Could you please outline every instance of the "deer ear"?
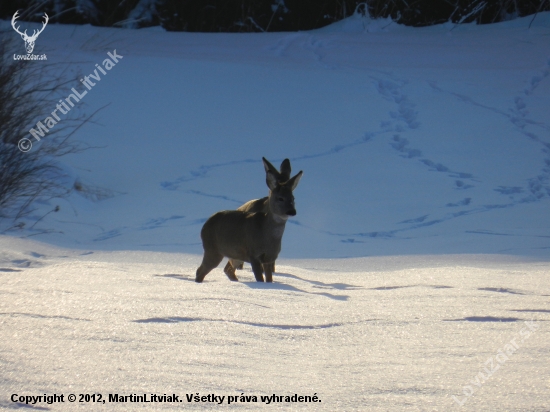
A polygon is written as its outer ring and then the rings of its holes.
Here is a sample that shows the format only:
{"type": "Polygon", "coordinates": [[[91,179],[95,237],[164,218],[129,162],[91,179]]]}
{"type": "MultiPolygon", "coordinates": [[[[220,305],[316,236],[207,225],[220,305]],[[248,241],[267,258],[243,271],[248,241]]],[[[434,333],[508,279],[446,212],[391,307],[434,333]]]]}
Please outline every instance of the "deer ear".
{"type": "Polygon", "coordinates": [[[300,171],[299,173],[289,180],[286,184],[290,186],[292,192],[296,188],[303,174],[303,171],[300,171]]]}
{"type": "Polygon", "coordinates": [[[275,167],[264,157],[262,157],[262,159],[266,173],[273,173],[273,175],[277,177],[279,174],[279,173],[275,167]]]}
{"type": "Polygon", "coordinates": [[[277,178],[274,174],[269,171],[266,174],[266,183],[268,187],[271,191],[275,190],[278,184],[277,178]]]}
{"type": "Polygon", "coordinates": [[[291,168],[290,161],[287,157],[287,159],[284,159],[280,166],[280,176],[281,182],[285,182],[289,180],[290,178],[291,172],[291,168]]]}

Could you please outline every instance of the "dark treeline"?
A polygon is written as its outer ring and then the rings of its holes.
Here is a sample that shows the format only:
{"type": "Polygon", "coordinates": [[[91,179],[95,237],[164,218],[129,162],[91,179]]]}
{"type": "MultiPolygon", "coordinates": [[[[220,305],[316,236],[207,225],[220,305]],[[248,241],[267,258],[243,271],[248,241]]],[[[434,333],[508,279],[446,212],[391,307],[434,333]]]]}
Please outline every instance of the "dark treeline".
{"type": "Polygon", "coordinates": [[[366,1],[348,0],[122,0],[118,1],[100,0],[12,0],[2,2],[0,6],[0,18],[10,19],[16,10],[20,10],[21,20],[40,21],[44,12],[48,13],[51,22],[70,24],[90,24],[100,26],[138,28],[159,25],[170,31],[215,32],[249,32],[309,30],[322,27],[356,13],[360,13],[375,18],[390,18],[398,23],[410,26],[426,26],[445,22],[486,24],[498,22],[550,10],[550,0],[370,0],[366,1]]]}

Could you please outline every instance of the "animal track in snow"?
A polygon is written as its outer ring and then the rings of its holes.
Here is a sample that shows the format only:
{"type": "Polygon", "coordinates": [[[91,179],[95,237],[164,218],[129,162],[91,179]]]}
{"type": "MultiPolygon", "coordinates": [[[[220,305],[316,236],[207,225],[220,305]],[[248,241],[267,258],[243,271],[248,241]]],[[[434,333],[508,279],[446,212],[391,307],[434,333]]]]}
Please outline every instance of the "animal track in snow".
{"type": "Polygon", "coordinates": [[[185,218],[185,216],[181,216],[176,215],[166,218],[162,218],[150,219],[143,224],[143,225],[138,228],[138,230],[145,230],[154,229],[162,226],[167,222],[171,220],[176,220],[185,218]]]}
{"type": "Polygon", "coordinates": [[[547,78],[550,74],[550,59],[548,59],[546,66],[541,69],[540,73],[536,74],[531,78],[529,83],[529,87],[524,90],[525,95],[529,95],[533,93],[540,83],[547,78]]]}
{"type": "Polygon", "coordinates": [[[99,236],[93,239],[93,241],[102,241],[114,238],[119,236],[122,235],[121,231],[123,231],[128,228],[125,226],[120,228],[119,228],[108,231],[103,233],[99,236]]]}
{"type": "Polygon", "coordinates": [[[301,33],[297,33],[291,34],[285,36],[278,41],[275,45],[268,48],[268,50],[272,51],[277,56],[281,57],[286,55],[286,52],[294,42],[305,37],[305,35],[301,33]]]}
{"type": "Polygon", "coordinates": [[[516,204],[538,201],[550,196],[550,143],[545,140],[531,130],[534,126],[546,134],[550,133],[550,126],[543,121],[537,121],[529,118],[528,104],[527,100],[540,84],[543,81],[550,76],[550,60],[548,60],[546,65],[537,74],[533,75],[529,81],[529,85],[520,95],[513,98],[513,107],[508,110],[508,112],[480,103],[469,97],[455,92],[444,90],[434,82],[427,82],[431,87],[438,92],[448,94],[453,96],[465,103],[491,111],[502,116],[512,123],[520,132],[530,140],[542,145],[541,151],[545,153],[541,173],[527,180],[527,187],[507,186],[500,186],[493,190],[509,197],[514,202],[504,206],[512,206],[516,204]],[[528,195],[518,199],[516,195],[527,193],[528,195]]]}
{"type": "MultiPolygon", "coordinates": [[[[526,188],[512,185],[501,185],[492,190],[510,198],[507,203],[499,204],[490,204],[471,207],[474,202],[471,197],[464,197],[460,200],[449,199],[449,201],[441,207],[466,209],[431,217],[427,214],[421,216],[422,220],[410,219],[398,223],[404,226],[398,229],[355,233],[341,233],[312,229],[332,236],[341,237],[340,242],[348,244],[362,243],[361,238],[376,238],[393,237],[403,232],[434,225],[456,218],[502,208],[512,207],[517,204],[539,200],[550,195],[550,144],[545,143],[528,129],[533,126],[547,130],[543,123],[528,119],[527,95],[514,98],[514,108],[508,112],[480,103],[465,95],[444,90],[434,82],[427,82],[437,92],[448,94],[467,104],[482,108],[496,113],[511,122],[532,140],[543,144],[543,150],[547,153],[543,173],[530,179],[526,188]]],[[[363,137],[344,143],[335,145],[325,150],[292,158],[293,161],[332,156],[368,142],[378,136],[391,134],[389,144],[403,159],[416,159],[431,171],[443,173],[452,179],[453,188],[457,190],[467,190],[474,187],[475,176],[471,173],[453,170],[443,163],[425,157],[422,151],[412,145],[406,133],[420,127],[416,106],[402,90],[407,86],[407,81],[391,77],[391,74],[381,74],[371,78],[376,91],[396,107],[392,110],[388,110],[388,118],[381,121],[379,130],[365,133],[363,137]]],[[[245,163],[259,163],[259,160],[244,159],[201,166],[172,181],[161,182],[161,186],[167,190],[180,190],[188,182],[207,177],[210,171],[245,163]]],[[[190,193],[227,200],[236,204],[242,202],[220,194],[206,194],[201,192],[186,190],[190,193]]],[[[305,42],[310,41],[309,46],[313,48],[318,46],[313,37],[308,37],[305,42]]],[[[297,35],[289,38],[285,48],[301,36],[297,35]]]]}
{"type": "Polygon", "coordinates": [[[455,183],[456,189],[468,189],[474,187],[473,185],[467,184],[460,180],[456,180],[455,183]]]}
{"type": "Polygon", "coordinates": [[[467,198],[455,203],[450,203],[446,204],[446,207],[453,207],[466,206],[470,204],[471,202],[471,198],[467,198]]]}
{"type": "MultiPolygon", "coordinates": [[[[408,130],[417,129],[420,125],[418,118],[418,113],[415,109],[416,105],[409,100],[402,90],[407,83],[406,81],[400,80],[383,79],[371,77],[374,81],[377,90],[383,97],[397,105],[397,111],[390,111],[389,116],[396,122],[394,126],[391,121],[382,122],[382,126],[395,132],[405,132],[408,130]]],[[[402,157],[410,159],[418,158],[422,157],[422,152],[418,149],[410,147],[408,139],[395,134],[390,144],[392,148],[399,152],[402,157]]],[[[447,173],[450,177],[464,179],[473,179],[473,175],[469,173],[453,171],[443,164],[428,159],[418,159],[432,171],[447,173]]],[[[471,185],[460,187],[463,189],[474,187],[471,185]]]]}
{"type": "MultiPolygon", "coordinates": [[[[261,163],[261,160],[245,159],[243,160],[237,160],[229,162],[206,165],[202,165],[182,176],[171,181],[165,181],[160,183],[161,187],[166,190],[177,190],[185,183],[207,177],[209,172],[218,168],[229,167],[237,164],[252,163],[261,163]]],[[[343,151],[356,146],[365,144],[372,140],[376,136],[387,133],[384,129],[383,131],[367,132],[360,138],[347,143],[335,145],[327,150],[319,152],[290,158],[291,162],[323,157],[337,154],[343,151]]],[[[213,195],[205,194],[199,191],[193,190],[187,190],[188,193],[220,198],[234,202],[245,203],[241,201],[229,198],[223,195],[213,195]]],[[[283,159],[274,159],[273,162],[279,162],[283,159]]]]}
{"type": "Polygon", "coordinates": [[[398,223],[400,224],[417,223],[419,223],[424,222],[429,215],[424,215],[422,216],[417,218],[409,219],[398,223]]]}
{"type": "Polygon", "coordinates": [[[390,144],[394,149],[401,153],[402,157],[410,159],[422,156],[422,151],[408,147],[409,143],[408,139],[400,137],[399,135],[394,135],[393,140],[390,144]]]}
{"type": "MultiPolygon", "coordinates": [[[[417,149],[410,148],[408,139],[404,138],[397,134],[393,136],[390,146],[401,153],[401,157],[409,159],[420,157],[422,157],[422,152],[417,149]]],[[[437,163],[428,159],[422,158],[424,159],[419,159],[421,163],[429,167],[429,170],[439,172],[447,173],[449,177],[465,179],[473,179],[473,175],[469,173],[453,171],[441,163],[437,163]]],[[[467,186],[461,185],[462,189],[474,187],[472,185],[468,185],[467,186]]]]}
{"type": "Polygon", "coordinates": [[[493,190],[496,191],[502,194],[510,195],[523,193],[524,189],[520,187],[515,186],[511,187],[505,186],[500,186],[496,189],[493,190]]]}
{"type": "Polygon", "coordinates": [[[106,231],[105,231],[92,240],[95,241],[102,241],[114,238],[133,231],[140,230],[138,231],[151,230],[156,229],[161,227],[165,227],[167,222],[183,219],[186,217],[184,216],[178,215],[175,215],[165,218],[164,217],[149,219],[141,225],[137,227],[131,228],[133,227],[124,226],[106,231]]]}
{"type": "Polygon", "coordinates": [[[408,129],[417,129],[420,125],[417,119],[418,113],[415,109],[415,105],[409,101],[408,97],[402,93],[402,89],[406,82],[404,81],[395,81],[387,79],[383,79],[373,78],[378,93],[387,99],[394,102],[397,106],[397,110],[389,113],[391,118],[395,119],[397,122],[401,122],[405,124],[408,129]]]}

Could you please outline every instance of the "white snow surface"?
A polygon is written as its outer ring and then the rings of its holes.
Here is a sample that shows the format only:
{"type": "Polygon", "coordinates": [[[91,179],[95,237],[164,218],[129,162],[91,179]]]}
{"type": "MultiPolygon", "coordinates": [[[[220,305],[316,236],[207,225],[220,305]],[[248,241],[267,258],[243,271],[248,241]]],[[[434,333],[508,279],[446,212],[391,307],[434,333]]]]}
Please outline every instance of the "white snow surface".
{"type": "MultiPolygon", "coordinates": [[[[0,332],[2,336],[2,397],[0,407],[17,408],[25,405],[10,402],[11,395],[100,393],[108,400],[108,394],[179,394],[183,402],[146,404],[128,403],[80,404],[78,410],[142,409],[158,410],[207,409],[350,411],[446,411],[456,409],[476,411],[515,410],[548,411],[550,384],[549,342],[550,338],[549,272],[550,264],[511,258],[466,255],[297,260],[279,260],[274,284],[257,283],[249,269],[239,272],[240,282],[230,282],[218,269],[201,284],[194,283],[194,272],[201,259],[196,255],[127,251],[101,252],[58,249],[42,243],[1,238],[0,332]],[[187,403],[185,394],[227,396],[257,396],[258,402],[231,404],[187,403]],[[261,395],[318,395],[321,403],[261,403],[261,395]],[[513,339],[518,347],[500,364],[496,359],[513,339]],[[534,321],[531,332],[524,321],[534,321]]],[[[40,402],[37,406],[54,410],[75,410],[75,406],[67,402],[48,405],[40,402]]]]}
{"type": "MultiPolygon", "coordinates": [[[[392,411],[397,410],[548,411],[550,407],[550,289],[548,279],[550,271],[550,13],[540,13],[528,29],[532,17],[486,26],[448,24],[425,28],[409,28],[355,16],[321,30],[295,33],[231,34],[166,33],[158,28],[131,30],[50,24],[37,41],[35,53],[46,53],[50,62],[71,63],[71,73],[91,74],[115,50],[122,57],[74,108],[88,114],[108,104],[74,136],[96,148],[62,159],[70,187],[76,182],[85,191],[76,191],[67,199],[40,202],[21,230],[10,230],[0,237],[0,409],[26,409],[28,405],[10,400],[11,395],[86,394],[179,394],[182,403],[38,403],[29,407],[37,410],[194,409],[392,411]],[[202,253],[199,231],[206,218],[218,210],[233,209],[248,200],[267,195],[261,156],[277,165],[285,158],[305,174],[295,192],[297,216],[288,220],[273,285],[256,283],[249,267],[237,273],[241,282],[229,282],[219,265],[200,285],[193,281],[202,253]],[[258,397],[258,403],[187,403],[185,394],[258,397]],[[261,395],[317,395],[322,403],[261,403],[261,395]],[[47,214],[58,204],[61,211],[47,214]]],[[[76,80],[74,86],[80,93],[85,87],[76,80]]]]}

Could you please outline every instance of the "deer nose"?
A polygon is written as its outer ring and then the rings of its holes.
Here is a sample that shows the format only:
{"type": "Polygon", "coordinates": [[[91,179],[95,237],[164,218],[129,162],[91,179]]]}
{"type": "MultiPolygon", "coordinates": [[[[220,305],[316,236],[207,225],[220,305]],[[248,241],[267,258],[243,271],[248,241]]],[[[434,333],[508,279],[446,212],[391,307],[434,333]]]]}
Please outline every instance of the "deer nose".
{"type": "Polygon", "coordinates": [[[293,209],[290,209],[285,213],[290,216],[294,216],[296,215],[296,211],[295,208],[291,208],[293,209]]]}

